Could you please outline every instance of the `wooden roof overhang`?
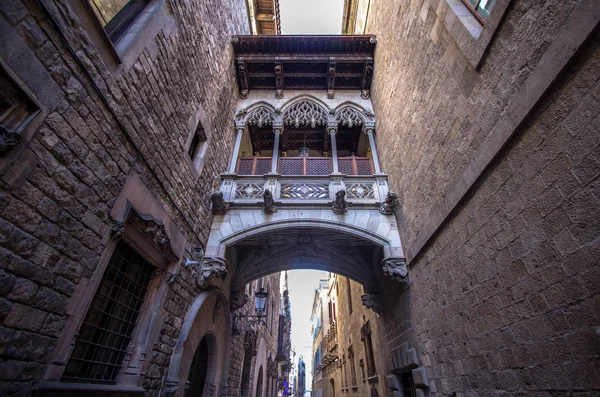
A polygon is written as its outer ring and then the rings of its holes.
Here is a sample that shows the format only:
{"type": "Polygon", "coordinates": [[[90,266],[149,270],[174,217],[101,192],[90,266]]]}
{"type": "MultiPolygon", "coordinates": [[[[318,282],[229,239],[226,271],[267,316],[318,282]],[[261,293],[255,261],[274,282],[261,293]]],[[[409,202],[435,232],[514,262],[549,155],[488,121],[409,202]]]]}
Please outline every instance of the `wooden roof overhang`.
{"type": "Polygon", "coordinates": [[[234,36],[232,39],[241,98],[246,98],[250,90],[275,90],[277,98],[283,98],[283,90],[327,90],[328,98],[333,98],[336,90],[360,90],[363,98],[369,98],[374,66],[373,60],[376,43],[376,37],[372,35],[313,35],[309,36],[299,35],[262,35],[260,36],[234,36]]]}

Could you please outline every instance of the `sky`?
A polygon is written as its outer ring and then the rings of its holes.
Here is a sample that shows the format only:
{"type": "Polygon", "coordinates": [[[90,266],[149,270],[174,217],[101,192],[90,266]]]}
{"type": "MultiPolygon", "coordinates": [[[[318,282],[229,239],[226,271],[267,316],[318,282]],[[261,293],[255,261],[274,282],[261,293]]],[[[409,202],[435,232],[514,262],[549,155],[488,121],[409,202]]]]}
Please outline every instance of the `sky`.
{"type": "MultiPolygon", "coordinates": [[[[318,286],[319,280],[328,278],[328,272],[309,270],[295,270],[288,272],[288,277],[292,318],[292,328],[291,332],[292,348],[296,353],[294,364],[296,364],[299,356],[303,356],[306,364],[306,383],[307,389],[311,389],[312,378],[311,373],[312,340],[310,319],[315,290],[318,286]]],[[[341,30],[344,0],[280,0],[280,13],[282,34],[340,34],[341,30]]]]}
{"type": "Polygon", "coordinates": [[[280,0],[280,9],[282,34],[341,34],[343,7],[344,0],[280,0]]]}
{"type": "Polygon", "coordinates": [[[292,321],[291,337],[292,343],[292,348],[296,353],[294,360],[294,364],[296,364],[300,355],[304,358],[306,364],[307,386],[309,390],[312,382],[311,371],[312,344],[311,325],[310,319],[315,291],[319,284],[319,280],[328,278],[328,272],[312,270],[293,270],[288,272],[288,286],[291,305],[292,321]]]}

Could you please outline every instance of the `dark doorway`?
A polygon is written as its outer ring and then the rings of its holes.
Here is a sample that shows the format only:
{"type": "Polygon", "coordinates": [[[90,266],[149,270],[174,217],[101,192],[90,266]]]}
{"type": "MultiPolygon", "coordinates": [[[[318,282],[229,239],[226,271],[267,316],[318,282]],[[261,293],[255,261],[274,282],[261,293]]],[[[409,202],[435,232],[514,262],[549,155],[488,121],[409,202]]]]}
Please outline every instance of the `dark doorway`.
{"type": "Polygon", "coordinates": [[[202,397],[206,380],[208,369],[209,351],[207,338],[203,337],[194,355],[188,378],[189,388],[186,397],[202,397]]]}
{"type": "Polygon", "coordinates": [[[263,381],[263,367],[261,366],[258,373],[257,385],[256,390],[255,397],[262,397],[263,381]]]}

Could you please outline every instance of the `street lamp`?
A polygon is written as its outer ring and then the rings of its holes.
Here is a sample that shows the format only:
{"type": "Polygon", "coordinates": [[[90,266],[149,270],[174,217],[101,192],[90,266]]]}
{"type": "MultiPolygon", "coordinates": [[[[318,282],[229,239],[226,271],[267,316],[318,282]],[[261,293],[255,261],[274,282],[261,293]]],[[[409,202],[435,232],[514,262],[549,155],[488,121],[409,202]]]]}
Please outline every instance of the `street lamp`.
{"type": "Polygon", "coordinates": [[[264,314],[268,298],[268,292],[264,292],[264,288],[260,288],[260,290],[255,293],[255,315],[243,314],[234,314],[233,319],[232,334],[234,335],[239,334],[239,330],[237,328],[237,323],[239,319],[247,319],[246,325],[243,330],[247,330],[247,326],[251,326],[262,322],[264,324],[263,318],[267,316],[264,314]]]}

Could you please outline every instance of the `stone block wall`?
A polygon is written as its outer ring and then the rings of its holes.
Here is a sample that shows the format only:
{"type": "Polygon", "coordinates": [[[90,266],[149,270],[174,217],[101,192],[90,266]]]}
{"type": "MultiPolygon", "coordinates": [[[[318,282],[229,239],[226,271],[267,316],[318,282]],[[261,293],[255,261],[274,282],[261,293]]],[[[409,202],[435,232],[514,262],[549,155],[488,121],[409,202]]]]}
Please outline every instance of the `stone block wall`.
{"type": "Polygon", "coordinates": [[[550,84],[540,101],[513,103],[520,95],[533,97],[529,77],[540,78],[538,67],[557,40],[576,36],[577,28],[561,36],[575,17],[584,25],[587,13],[575,14],[587,2],[510,1],[478,69],[473,69],[449,30],[456,21],[445,20],[448,0],[406,2],[385,1],[373,3],[367,31],[378,36],[373,97],[375,111],[378,116],[377,136],[382,166],[390,175],[391,189],[398,192],[402,206],[398,222],[403,245],[409,254],[411,285],[406,291],[392,293],[396,284],[382,278],[383,315],[380,319],[382,344],[387,352],[405,342],[415,348],[430,380],[429,395],[498,395],[532,393],[592,393],[600,387],[598,329],[600,325],[599,244],[600,104],[600,52],[597,32],[571,48],[581,47],[550,84]],[[506,126],[511,136],[480,175],[469,175],[469,167],[484,150],[491,149],[489,132],[513,109],[531,109],[522,122],[506,126]],[[430,221],[439,216],[439,226],[420,250],[413,248],[430,221]],[[456,195],[458,206],[439,209],[448,197],[456,195]],[[459,194],[465,183],[465,175],[475,181],[464,197],[459,194]]]}
{"type": "MultiPolygon", "coordinates": [[[[20,39],[9,45],[24,45],[62,93],[62,99],[51,109],[21,155],[2,177],[0,190],[0,395],[26,395],[36,381],[42,379],[66,320],[71,298],[78,286],[90,279],[99,262],[110,226],[110,210],[129,173],[136,173],[187,238],[186,255],[201,242],[206,243],[211,221],[208,198],[220,173],[226,170],[234,135],[233,118],[237,95],[230,40],[231,35],[249,33],[244,1],[154,1],[172,22],[170,27],[158,31],[155,36],[139,38],[146,46],[131,64],[116,72],[107,66],[106,60],[92,43],[73,8],[76,3],[61,0],[37,2],[16,0],[0,4],[3,34],[9,31],[20,39]],[[186,143],[193,129],[189,123],[201,109],[212,137],[203,171],[198,177],[185,159],[186,143]],[[39,4],[49,4],[46,12],[39,4]]],[[[197,292],[190,272],[182,270],[166,296],[160,340],[151,357],[144,384],[148,395],[157,395],[185,315],[197,292]]],[[[26,64],[20,73],[33,74],[33,65],[26,64]]],[[[29,90],[37,96],[45,87],[31,86],[29,90]]]]}

